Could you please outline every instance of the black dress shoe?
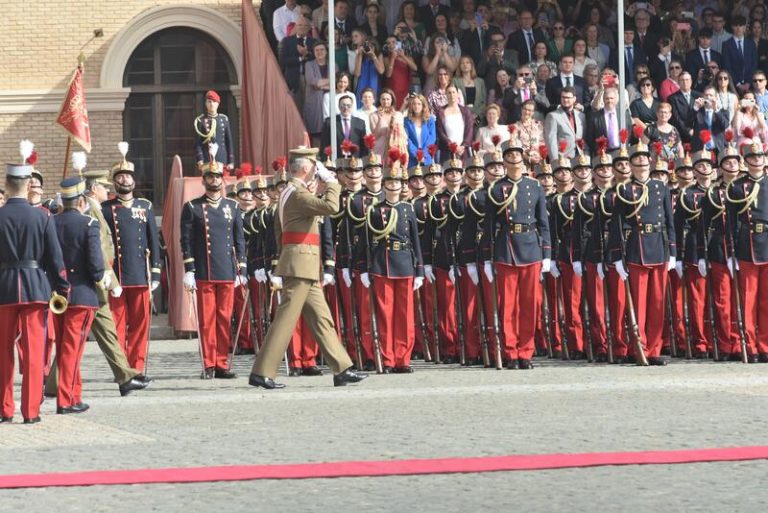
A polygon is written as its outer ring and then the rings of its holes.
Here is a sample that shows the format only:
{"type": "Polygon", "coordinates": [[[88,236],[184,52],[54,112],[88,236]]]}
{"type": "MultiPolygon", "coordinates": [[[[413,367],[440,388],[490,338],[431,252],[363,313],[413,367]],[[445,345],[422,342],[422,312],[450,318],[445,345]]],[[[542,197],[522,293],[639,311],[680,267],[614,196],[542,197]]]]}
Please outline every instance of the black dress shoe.
{"type": "Polygon", "coordinates": [[[454,364],[458,363],[458,358],[454,356],[447,356],[443,358],[442,363],[445,364],[454,364]]]}
{"type": "Polygon", "coordinates": [[[626,363],[630,364],[634,364],[636,363],[636,359],[634,355],[627,355],[625,359],[626,359],[626,363]]]}
{"type": "Polygon", "coordinates": [[[153,381],[152,379],[142,374],[138,374],[132,378],[140,382],[145,383],[148,385],[153,381]]]}
{"type": "Polygon", "coordinates": [[[509,370],[514,370],[519,369],[519,364],[518,360],[511,360],[506,363],[506,368],[509,370]]]}
{"type": "Polygon", "coordinates": [[[556,359],[560,359],[561,357],[561,351],[559,350],[553,350],[552,357],[550,358],[556,359]]]}
{"type": "Polygon", "coordinates": [[[50,392],[44,391],[43,395],[45,399],[46,398],[55,398],[57,397],[57,393],[55,392],[50,392]]]}
{"type": "Polygon", "coordinates": [[[310,367],[306,367],[302,369],[302,374],[305,376],[319,376],[323,375],[323,371],[318,367],[316,366],[312,366],[310,367]]]}
{"type": "Polygon", "coordinates": [[[627,357],[621,356],[617,356],[619,357],[614,357],[613,363],[616,364],[626,364],[628,360],[627,361],[627,357]]]}
{"type": "Polygon", "coordinates": [[[608,361],[608,355],[605,353],[598,353],[595,357],[595,363],[607,363],[608,361]]]}
{"type": "Polygon", "coordinates": [[[696,351],[693,358],[701,360],[704,359],[708,359],[708,353],[705,351],[696,351]]]}
{"type": "Polygon", "coordinates": [[[523,370],[527,370],[535,368],[531,360],[527,359],[519,359],[518,362],[519,369],[523,370]]]}
{"type": "Polygon", "coordinates": [[[580,351],[572,351],[570,354],[570,359],[573,360],[585,360],[586,356],[584,352],[580,351]]]}
{"type": "Polygon", "coordinates": [[[13,421],[13,417],[12,416],[10,417],[0,417],[0,423],[10,423],[13,421]]]}
{"type": "Polygon", "coordinates": [[[237,376],[233,371],[225,369],[216,368],[214,373],[214,377],[217,379],[235,379],[237,376]]]}
{"type": "Polygon", "coordinates": [[[26,417],[23,421],[24,424],[35,424],[41,422],[41,419],[38,415],[38,417],[27,419],[26,417]]]}
{"type": "Polygon", "coordinates": [[[768,353],[760,353],[758,357],[759,364],[760,363],[768,363],[768,353]]]}
{"type": "Polygon", "coordinates": [[[647,358],[649,366],[666,366],[667,364],[666,360],[660,357],[649,357],[647,358]]]}
{"type": "Polygon", "coordinates": [[[285,384],[280,383],[276,383],[272,378],[265,377],[254,374],[250,374],[249,379],[249,385],[256,387],[261,387],[269,390],[276,389],[280,389],[285,388],[285,384]]]}
{"type": "Polygon", "coordinates": [[[369,374],[354,372],[350,368],[333,377],[334,386],[344,386],[351,383],[356,383],[361,381],[367,378],[369,374]]]}
{"type": "Polygon", "coordinates": [[[206,368],[201,374],[200,379],[206,380],[211,379],[213,379],[215,371],[215,368],[211,367],[212,368],[206,368]]]}
{"type": "Polygon", "coordinates": [[[299,367],[289,367],[288,376],[291,377],[298,377],[302,375],[302,369],[299,367]]]}
{"type": "Polygon", "coordinates": [[[735,353],[730,353],[730,355],[728,359],[728,361],[740,361],[742,360],[742,356],[741,352],[733,352],[735,353]]]}
{"type": "Polygon", "coordinates": [[[671,355],[671,350],[669,346],[664,346],[661,350],[661,355],[663,355],[667,356],[671,355]]]}
{"type": "Polygon", "coordinates": [[[412,367],[410,366],[399,366],[394,368],[394,372],[397,373],[413,373],[414,371],[412,367]]]}
{"type": "Polygon", "coordinates": [[[759,360],[757,355],[751,354],[749,354],[747,359],[748,363],[753,364],[758,363],[759,360]]]}
{"type": "Polygon", "coordinates": [[[80,403],[67,407],[57,407],[56,414],[76,414],[85,412],[89,409],[89,405],[85,403],[80,403]]]}
{"type": "Polygon", "coordinates": [[[133,391],[137,390],[141,390],[147,387],[152,381],[141,381],[134,377],[127,382],[119,385],[119,389],[120,395],[124,397],[128,395],[133,391]]]}
{"type": "Polygon", "coordinates": [[[412,359],[420,360],[424,359],[424,357],[423,353],[419,352],[414,352],[412,355],[412,359]]]}
{"type": "Polygon", "coordinates": [[[372,360],[368,360],[364,363],[363,370],[370,372],[374,371],[376,367],[375,368],[375,364],[372,360]]]}
{"type": "Polygon", "coordinates": [[[382,370],[382,373],[385,374],[391,374],[394,372],[394,368],[391,366],[384,366],[382,370]]]}

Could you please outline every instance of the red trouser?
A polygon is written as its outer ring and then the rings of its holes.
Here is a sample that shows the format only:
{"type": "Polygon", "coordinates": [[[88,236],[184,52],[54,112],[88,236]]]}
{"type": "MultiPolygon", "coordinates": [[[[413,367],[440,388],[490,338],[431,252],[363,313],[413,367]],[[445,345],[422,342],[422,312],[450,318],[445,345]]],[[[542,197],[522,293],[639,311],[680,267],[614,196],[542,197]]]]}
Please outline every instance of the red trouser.
{"type": "Polygon", "coordinates": [[[688,311],[690,330],[690,335],[692,342],[692,350],[695,352],[706,352],[712,343],[710,330],[705,329],[705,319],[710,316],[706,313],[707,297],[707,290],[706,279],[699,274],[697,265],[685,263],[684,267],[685,286],[688,298],[688,311]]]}
{"type": "Polygon", "coordinates": [[[437,291],[437,300],[439,316],[439,339],[441,343],[440,354],[442,358],[450,357],[454,358],[458,356],[458,345],[457,336],[458,330],[456,317],[455,300],[455,288],[453,283],[450,282],[448,270],[434,268],[435,278],[435,283],[437,291]]]}
{"type": "MultiPolygon", "coordinates": [[[[38,418],[43,390],[43,366],[44,326],[47,313],[47,305],[40,303],[33,304],[13,305],[0,305],[0,326],[12,327],[18,325],[21,335],[19,344],[24,355],[21,403],[21,414],[26,419],[38,418]]],[[[14,367],[14,342],[16,335],[16,329],[1,329],[0,334],[0,385],[2,392],[2,417],[12,417],[15,409],[13,397],[14,367]]]]}
{"type": "MultiPolygon", "coordinates": [[[[433,293],[433,288],[431,284],[425,281],[423,286],[418,291],[421,301],[422,312],[424,317],[425,328],[428,340],[424,342],[424,335],[421,329],[417,329],[415,339],[414,352],[427,353],[424,349],[426,344],[433,344],[435,339],[434,324],[433,293]]],[[[434,346],[430,345],[430,352],[434,359],[434,346]]]]}
{"type": "MultiPolygon", "coordinates": [[[[237,347],[241,349],[253,349],[253,345],[251,335],[251,316],[250,307],[246,307],[244,313],[240,330],[237,342],[237,347]]],[[[248,292],[242,285],[234,288],[233,315],[235,330],[240,322],[240,317],[244,306],[247,302],[248,292]]]]}
{"type": "Polygon", "coordinates": [[[150,309],[149,290],[147,286],[128,286],[123,289],[121,296],[117,298],[109,296],[110,309],[115,323],[118,341],[126,356],[130,366],[138,371],[143,373],[148,347],[148,338],[150,326],[150,309]]]}
{"type": "Polygon", "coordinates": [[[391,278],[375,275],[372,281],[372,285],[375,295],[377,317],[382,353],[382,362],[385,367],[409,367],[415,337],[414,320],[414,306],[412,293],[413,287],[413,278],[391,278]]]}
{"type": "Polygon", "coordinates": [[[665,308],[665,325],[664,329],[665,345],[670,344],[673,337],[679,352],[684,353],[686,349],[686,338],[684,321],[683,302],[683,290],[682,281],[676,271],[669,271],[669,290],[671,291],[672,315],[673,318],[671,323],[674,331],[674,338],[669,332],[669,327],[670,321],[666,317],[666,305],[665,308]]]}
{"type": "MultiPolygon", "coordinates": [[[[466,270],[466,267],[462,267],[461,276],[459,277],[461,290],[462,312],[464,328],[464,336],[466,353],[465,354],[467,360],[473,360],[477,358],[481,355],[481,345],[480,332],[479,311],[477,299],[479,291],[478,287],[473,283],[466,270]]],[[[477,272],[482,273],[482,266],[477,272]]]]}
{"type": "Polygon", "coordinates": [[[374,361],[374,346],[371,319],[371,304],[369,290],[365,288],[360,280],[359,273],[355,273],[356,275],[353,281],[357,311],[357,315],[363,354],[363,362],[374,361]]]}
{"type": "Polygon", "coordinates": [[[659,357],[661,352],[664,314],[664,298],[667,276],[666,264],[650,266],[645,266],[634,264],[629,264],[629,279],[640,335],[644,345],[644,350],[647,357],[659,357]]]}
{"type": "Polygon", "coordinates": [[[497,287],[501,320],[501,334],[503,346],[503,353],[506,360],[521,359],[531,359],[534,351],[534,337],[536,325],[536,303],[533,299],[540,291],[540,278],[541,262],[523,266],[518,266],[494,263],[496,271],[497,287]]]}
{"type": "Polygon", "coordinates": [[[231,324],[234,296],[234,283],[230,281],[221,282],[199,280],[197,284],[197,305],[200,337],[204,364],[205,368],[212,368],[227,369],[227,359],[231,336],[231,324]]]}
{"type": "Polygon", "coordinates": [[[624,281],[620,278],[613,265],[606,267],[606,277],[607,295],[609,299],[609,310],[613,343],[613,353],[615,357],[626,357],[628,353],[628,334],[625,326],[626,306],[626,294],[624,281]]]}
{"type": "Polygon", "coordinates": [[[318,351],[318,345],[313,336],[311,331],[306,324],[303,316],[300,316],[292,335],[288,350],[289,366],[296,368],[306,368],[316,366],[316,358],[318,351]]]}
{"type": "Polygon", "coordinates": [[[68,308],[63,314],[55,316],[55,321],[57,337],[56,342],[56,360],[58,373],[57,407],[68,407],[76,405],[82,402],[82,385],[80,365],[84,350],[87,336],[94,318],[96,307],[85,307],[76,306],[68,308]]]}
{"type": "Polygon", "coordinates": [[[741,353],[741,348],[739,331],[735,309],[736,305],[733,296],[732,279],[725,264],[713,262],[710,265],[709,275],[713,296],[715,316],[715,327],[721,353],[741,353]]]}
{"type": "Polygon", "coordinates": [[[739,281],[741,296],[741,301],[744,312],[744,322],[747,336],[748,350],[749,354],[768,353],[768,299],[768,264],[757,265],[739,259],[739,281]]]}
{"type": "Polygon", "coordinates": [[[572,265],[568,263],[559,261],[558,265],[561,275],[560,277],[562,285],[562,295],[567,336],[569,352],[578,351],[584,352],[584,332],[582,322],[581,308],[582,294],[582,280],[574,273],[572,265]]]}
{"type": "Polygon", "coordinates": [[[599,277],[596,263],[586,262],[585,269],[586,275],[584,281],[586,285],[586,292],[589,316],[590,316],[590,333],[594,354],[607,354],[607,341],[605,317],[605,313],[604,280],[599,277]]]}
{"type": "Polygon", "coordinates": [[[356,361],[356,355],[357,355],[355,339],[355,328],[353,322],[351,306],[351,296],[350,298],[351,288],[347,287],[343,279],[342,270],[336,269],[336,281],[338,285],[338,292],[340,297],[341,305],[339,305],[340,315],[343,316],[346,335],[345,339],[339,338],[346,347],[348,353],[353,361],[356,361]]]}

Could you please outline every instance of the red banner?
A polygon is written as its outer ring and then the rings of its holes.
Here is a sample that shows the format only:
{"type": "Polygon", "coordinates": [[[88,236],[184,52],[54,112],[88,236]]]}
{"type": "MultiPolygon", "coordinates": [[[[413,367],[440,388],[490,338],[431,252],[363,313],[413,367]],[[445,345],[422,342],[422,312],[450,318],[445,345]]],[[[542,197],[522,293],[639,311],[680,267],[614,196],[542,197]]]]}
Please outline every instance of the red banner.
{"type": "Polygon", "coordinates": [[[64,128],[67,133],[85,149],[89,154],[91,150],[91,140],[84,86],[83,85],[83,72],[82,67],[78,66],[74,73],[68,88],[66,96],[63,102],[56,122],[64,128]]]}

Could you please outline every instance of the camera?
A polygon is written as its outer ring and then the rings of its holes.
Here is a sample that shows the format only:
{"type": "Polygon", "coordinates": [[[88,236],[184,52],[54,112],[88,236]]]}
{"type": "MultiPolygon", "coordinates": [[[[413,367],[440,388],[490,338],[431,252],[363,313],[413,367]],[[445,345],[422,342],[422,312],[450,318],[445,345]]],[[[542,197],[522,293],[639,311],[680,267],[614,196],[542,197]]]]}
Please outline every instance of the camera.
{"type": "Polygon", "coordinates": [[[756,105],[756,103],[754,99],[741,99],[740,102],[740,106],[743,108],[751,107],[756,105]]]}
{"type": "Polygon", "coordinates": [[[702,76],[703,80],[707,81],[711,81],[713,77],[713,75],[712,70],[707,67],[706,67],[702,69],[702,76]]]}
{"type": "Polygon", "coordinates": [[[532,76],[527,76],[523,78],[525,79],[524,80],[525,84],[529,85],[533,83],[533,79],[534,80],[532,76]]]}
{"type": "Polygon", "coordinates": [[[370,42],[366,41],[365,43],[364,41],[363,48],[364,52],[369,53],[371,50],[371,46],[370,42]]]}

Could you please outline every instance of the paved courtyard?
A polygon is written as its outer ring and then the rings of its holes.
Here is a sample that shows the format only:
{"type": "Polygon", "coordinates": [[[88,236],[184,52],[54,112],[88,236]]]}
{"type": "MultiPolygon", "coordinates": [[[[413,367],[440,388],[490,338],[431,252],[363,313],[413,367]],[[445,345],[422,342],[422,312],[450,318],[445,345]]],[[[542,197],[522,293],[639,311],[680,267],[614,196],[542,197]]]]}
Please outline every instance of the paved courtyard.
{"type": "MultiPolygon", "coordinates": [[[[280,378],[290,387],[269,393],[246,386],[252,356],[236,356],[237,381],[201,381],[195,341],[153,341],[149,373],[156,379],[151,388],[121,399],[95,343],[88,344],[84,361],[84,398],[92,410],[79,416],[55,416],[55,400],[45,400],[42,423],[35,426],[11,425],[0,425],[0,474],[143,468],[487,456],[522,454],[689,449],[767,444],[768,365],[723,364],[676,361],[663,369],[543,361],[532,371],[499,371],[420,364],[413,375],[373,376],[359,386],[333,389],[331,377],[280,378]]],[[[390,477],[29,489],[0,491],[0,512],[31,511],[224,511],[228,512],[383,511],[465,512],[490,511],[767,511],[768,495],[764,485],[768,461],[590,468],[538,471],[390,477]]]]}

